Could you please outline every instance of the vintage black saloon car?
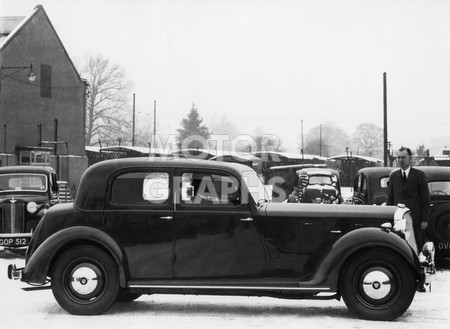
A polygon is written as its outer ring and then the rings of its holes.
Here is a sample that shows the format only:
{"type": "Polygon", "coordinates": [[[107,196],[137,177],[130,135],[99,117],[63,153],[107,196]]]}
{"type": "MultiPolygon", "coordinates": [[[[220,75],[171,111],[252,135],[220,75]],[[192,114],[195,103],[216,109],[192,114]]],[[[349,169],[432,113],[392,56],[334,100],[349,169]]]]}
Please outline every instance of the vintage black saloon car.
{"type": "Polygon", "coordinates": [[[424,278],[417,256],[405,240],[393,231],[398,226],[411,218],[409,212],[400,208],[267,202],[265,189],[254,170],[245,165],[204,161],[183,160],[163,161],[139,158],[103,161],[89,168],[82,176],[74,203],[57,205],[49,209],[35,231],[25,257],[26,267],[18,269],[11,265],[8,269],[8,276],[35,285],[45,285],[49,280],[55,298],[64,309],[73,314],[93,315],[103,313],[116,301],[130,301],[144,294],[177,294],[267,296],[285,298],[330,299],[342,297],[350,310],[363,318],[377,320],[392,320],[403,314],[415,295],[416,287],[424,278]]]}
{"type": "Polygon", "coordinates": [[[55,171],[52,167],[46,166],[9,166],[0,168],[0,247],[23,247],[27,245],[31,237],[33,231],[47,208],[56,203],[59,202],[57,176],[55,171]]]}
{"type": "MultiPolygon", "coordinates": [[[[450,167],[428,166],[419,166],[415,168],[424,172],[429,187],[431,206],[431,210],[427,230],[428,238],[433,242],[436,249],[436,258],[441,259],[445,257],[450,257],[450,167]]],[[[398,170],[398,168],[390,167],[374,167],[372,168],[365,168],[358,171],[355,180],[353,199],[353,204],[369,204],[380,205],[386,202],[387,192],[387,188],[389,180],[389,174],[394,170],[398,170]]]]}
{"type": "Polygon", "coordinates": [[[305,168],[296,171],[294,183],[294,190],[288,197],[288,202],[310,203],[333,204],[338,204],[344,202],[341,193],[339,173],[333,169],[323,168],[305,168]]]}

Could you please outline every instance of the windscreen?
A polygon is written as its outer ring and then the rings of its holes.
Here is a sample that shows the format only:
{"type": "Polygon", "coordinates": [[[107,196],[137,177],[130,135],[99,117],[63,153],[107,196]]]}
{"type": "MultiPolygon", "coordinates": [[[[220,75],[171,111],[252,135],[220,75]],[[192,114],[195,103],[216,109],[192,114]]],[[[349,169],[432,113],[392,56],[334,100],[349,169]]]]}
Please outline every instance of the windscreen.
{"type": "Polygon", "coordinates": [[[0,175],[0,192],[15,192],[19,191],[38,192],[44,192],[48,190],[47,181],[46,176],[42,174],[37,174],[27,173],[25,174],[15,173],[13,174],[4,174],[0,175]]]}

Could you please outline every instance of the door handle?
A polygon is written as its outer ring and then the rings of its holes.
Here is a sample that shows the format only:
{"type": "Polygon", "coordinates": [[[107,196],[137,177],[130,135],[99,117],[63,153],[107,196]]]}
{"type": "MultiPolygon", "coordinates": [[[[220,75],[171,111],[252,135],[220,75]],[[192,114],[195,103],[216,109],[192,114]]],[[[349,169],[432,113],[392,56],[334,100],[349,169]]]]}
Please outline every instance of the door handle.
{"type": "Polygon", "coordinates": [[[171,216],[162,216],[164,217],[160,217],[160,219],[168,220],[172,220],[174,218],[171,216]]]}
{"type": "Polygon", "coordinates": [[[329,232],[331,232],[331,233],[335,234],[339,234],[343,233],[339,230],[333,230],[329,232]]]}
{"type": "Polygon", "coordinates": [[[241,218],[240,221],[253,221],[253,218],[252,217],[249,217],[245,218],[241,218]]]}

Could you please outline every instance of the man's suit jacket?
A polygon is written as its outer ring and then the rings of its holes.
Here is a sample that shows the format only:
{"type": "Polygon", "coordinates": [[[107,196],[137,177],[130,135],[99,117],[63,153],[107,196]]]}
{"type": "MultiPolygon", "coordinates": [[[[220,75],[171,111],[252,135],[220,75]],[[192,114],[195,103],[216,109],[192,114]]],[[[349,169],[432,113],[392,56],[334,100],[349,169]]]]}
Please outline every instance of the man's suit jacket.
{"type": "Polygon", "coordinates": [[[405,186],[402,182],[402,174],[400,169],[391,172],[388,187],[388,192],[386,204],[389,205],[396,205],[400,203],[405,204],[411,211],[414,226],[419,226],[422,221],[428,221],[430,209],[430,198],[428,186],[425,178],[425,174],[421,171],[411,167],[405,186]]]}

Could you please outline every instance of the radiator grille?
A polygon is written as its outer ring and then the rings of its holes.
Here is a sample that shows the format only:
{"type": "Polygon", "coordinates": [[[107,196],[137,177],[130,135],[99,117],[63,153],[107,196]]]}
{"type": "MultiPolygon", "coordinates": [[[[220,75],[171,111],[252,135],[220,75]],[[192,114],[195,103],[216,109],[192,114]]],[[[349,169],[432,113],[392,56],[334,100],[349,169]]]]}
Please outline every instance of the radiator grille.
{"type": "Polygon", "coordinates": [[[25,203],[16,203],[12,204],[4,203],[2,205],[1,228],[1,233],[21,233],[25,232],[25,219],[24,221],[25,203]]]}

